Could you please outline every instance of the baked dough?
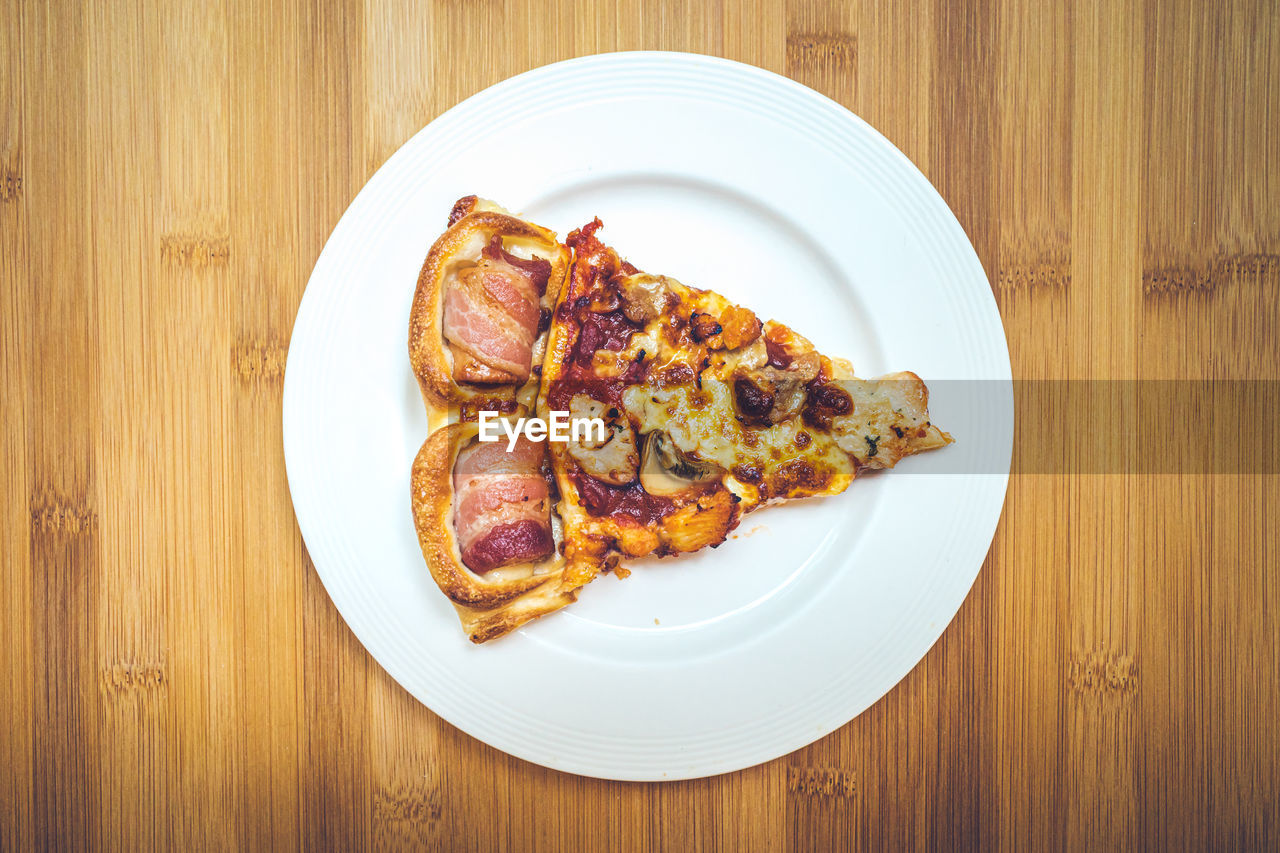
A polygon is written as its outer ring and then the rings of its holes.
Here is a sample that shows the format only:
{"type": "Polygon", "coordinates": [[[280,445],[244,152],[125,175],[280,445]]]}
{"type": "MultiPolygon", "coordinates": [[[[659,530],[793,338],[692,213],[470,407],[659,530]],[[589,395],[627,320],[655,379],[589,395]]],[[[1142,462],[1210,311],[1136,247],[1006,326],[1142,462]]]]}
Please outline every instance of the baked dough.
{"type": "MultiPolygon", "coordinates": [[[[434,580],[454,605],[465,632],[473,642],[480,643],[504,635],[531,620],[561,608],[575,600],[579,583],[566,580],[564,561],[558,550],[543,562],[508,566],[477,575],[464,565],[455,532],[453,471],[458,452],[479,434],[475,423],[454,423],[437,429],[423,444],[414,461],[411,474],[412,510],[421,550],[434,580]]],[[[552,532],[559,546],[558,526],[553,513],[552,532]]]]}
{"type": "Polygon", "coordinates": [[[475,413],[485,408],[509,413],[532,411],[545,340],[545,329],[540,329],[532,351],[531,377],[522,384],[480,384],[454,381],[454,354],[444,336],[443,321],[446,290],[460,271],[477,263],[494,236],[501,239],[504,250],[527,259],[544,259],[552,266],[540,307],[546,313],[554,306],[570,263],[570,251],[559,242],[554,232],[514,216],[493,202],[469,196],[459,200],[451,211],[448,228],[434,243],[420,272],[411,309],[409,332],[410,361],[426,405],[439,409],[451,409],[463,420],[474,420],[475,413]]]}

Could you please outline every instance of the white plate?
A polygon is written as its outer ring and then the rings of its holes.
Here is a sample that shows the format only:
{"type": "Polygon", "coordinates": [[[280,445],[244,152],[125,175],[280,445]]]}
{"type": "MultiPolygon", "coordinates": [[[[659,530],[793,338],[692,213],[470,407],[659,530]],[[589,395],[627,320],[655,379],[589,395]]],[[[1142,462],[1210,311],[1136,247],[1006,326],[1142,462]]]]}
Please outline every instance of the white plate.
{"type": "Polygon", "coordinates": [[[1011,371],[1001,322],[979,260],[944,201],[899,150],[844,108],[793,81],[746,65],[686,53],[621,53],[566,61],[517,76],[467,99],[414,136],[370,180],[339,222],[314,269],[294,326],[284,392],[284,444],[293,504],[312,559],[330,595],[359,640],[399,683],[448,722],[505,752],[560,770],[606,778],[648,780],[699,777],[743,768],[796,750],[844,724],[883,695],[920,660],[958,610],[989,547],[1005,495],[1013,423],[1004,395],[1011,371]],[[484,647],[467,642],[449,603],[433,584],[418,549],[409,509],[409,468],[428,426],[407,357],[407,320],[418,271],[455,198],[473,193],[493,199],[562,234],[598,215],[606,224],[600,236],[640,267],[713,290],[793,326],[828,354],[849,357],[863,376],[910,368],[935,385],[933,419],[957,437],[953,447],[904,461],[893,473],[862,478],[843,496],[759,511],[721,548],[678,560],[644,561],[627,581],[601,577],[569,608],[484,647]],[[1001,380],[1001,414],[986,424],[958,394],[938,395],[936,379],[1001,380]],[[988,475],[947,473],[969,448],[994,443],[999,464],[988,475]]]}

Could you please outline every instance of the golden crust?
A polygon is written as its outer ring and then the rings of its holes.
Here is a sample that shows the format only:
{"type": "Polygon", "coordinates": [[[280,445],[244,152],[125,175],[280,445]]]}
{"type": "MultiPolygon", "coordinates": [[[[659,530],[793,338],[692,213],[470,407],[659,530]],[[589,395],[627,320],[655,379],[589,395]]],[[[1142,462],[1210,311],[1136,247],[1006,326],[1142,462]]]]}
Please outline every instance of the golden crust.
{"type": "Polygon", "coordinates": [[[741,516],[740,500],[725,488],[716,488],[662,520],[661,527],[666,541],[673,552],[684,553],[696,551],[709,546],[713,547],[725,541],[728,534],[737,524],[741,516]]]}
{"type": "Polygon", "coordinates": [[[452,472],[458,452],[477,435],[475,424],[451,424],[437,430],[428,437],[414,460],[411,475],[412,512],[421,550],[434,580],[453,603],[464,629],[473,642],[479,643],[501,636],[538,617],[562,608],[576,599],[578,584],[566,583],[563,558],[557,554],[537,564],[481,575],[472,572],[463,564],[454,531],[452,472]],[[519,577],[519,571],[526,568],[529,574],[519,577]]]}
{"type": "Polygon", "coordinates": [[[722,543],[739,522],[743,509],[740,499],[719,483],[681,501],[671,513],[646,525],[624,514],[595,516],[588,512],[576,485],[567,473],[573,463],[562,457],[553,467],[562,497],[558,510],[564,526],[566,570],[588,578],[617,568],[621,558],[649,556],[668,556],[695,551],[722,543]]]}
{"type": "MultiPolygon", "coordinates": [[[[428,406],[443,408],[462,405],[477,397],[496,408],[504,408],[501,402],[517,400],[519,390],[513,386],[460,385],[452,379],[453,361],[442,331],[444,291],[449,278],[460,265],[475,262],[492,236],[501,236],[506,248],[519,247],[531,255],[551,262],[551,272],[541,306],[548,310],[554,305],[569,267],[570,253],[558,240],[554,232],[511,215],[495,204],[469,196],[457,202],[450,217],[450,226],[433,244],[420,272],[412,305],[409,328],[409,348],[410,360],[423,397],[428,406]]],[[[539,346],[535,344],[534,367],[540,364],[539,346]]],[[[537,380],[535,375],[529,382],[536,387],[537,380]]]]}

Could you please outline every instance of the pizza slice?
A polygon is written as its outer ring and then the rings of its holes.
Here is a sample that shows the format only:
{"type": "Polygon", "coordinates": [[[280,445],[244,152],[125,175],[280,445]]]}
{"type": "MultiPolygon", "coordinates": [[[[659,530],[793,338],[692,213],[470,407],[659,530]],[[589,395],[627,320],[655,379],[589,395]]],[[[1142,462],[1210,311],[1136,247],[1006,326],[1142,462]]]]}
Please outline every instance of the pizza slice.
{"type": "Polygon", "coordinates": [[[453,604],[467,636],[476,644],[499,637],[531,620],[561,608],[575,600],[581,582],[567,577],[560,549],[563,528],[553,508],[558,501],[545,444],[521,437],[510,449],[505,442],[480,442],[476,423],[452,423],[434,431],[417,454],[411,470],[411,504],[419,544],[432,577],[453,604]]]}
{"type": "Polygon", "coordinates": [[[417,453],[411,471],[411,508],[420,546],[433,579],[454,605],[467,636],[479,644],[573,601],[576,586],[562,583],[564,563],[559,550],[560,527],[552,510],[557,499],[544,444],[522,439],[514,444],[479,442],[478,416],[485,410],[513,417],[534,412],[551,313],[569,266],[570,253],[553,232],[514,215],[494,203],[468,195],[453,206],[446,229],[432,245],[420,273],[412,305],[409,327],[409,359],[433,424],[448,421],[430,434],[417,453]]]}
{"type": "Polygon", "coordinates": [[[605,571],[626,576],[625,559],[686,553],[722,543],[744,514],[776,501],[839,493],[866,469],[890,467],[904,456],[945,445],[952,440],[928,420],[926,386],[912,373],[895,374],[872,381],[857,379],[848,363],[821,355],[804,337],[716,294],[640,271],[598,240],[599,220],[573,233],[562,247],[551,233],[471,196],[456,204],[448,229],[433,246],[420,276],[410,323],[410,358],[429,410],[447,409],[451,423],[431,433],[414,460],[411,475],[412,510],[422,552],[434,579],[453,603],[468,637],[480,644],[575,601],[581,587],[605,571]],[[548,422],[555,411],[604,423],[605,432],[561,442],[513,438],[511,442],[481,442],[480,412],[499,412],[507,433],[518,416],[535,413],[548,422]]]}
{"type": "Polygon", "coordinates": [[[470,422],[482,409],[505,413],[533,411],[550,317],[570,262],[569,251],[552,231],[515,216],[494,203],[471,195],[457,201],[450,214],[447,229],[433,244],[420,273],[412,305],[409,330],[409,357],[424,400],[431,409],[452,410],[457,419],[470,422]]]}
{"type": "Polygon", "coordinates": [[[713,292],[687,286],[672,278],[641,272],[598,239],[599,219],[569,235],[574,261],[553,317],[538,399],[539,413],[567,410],[573,417],[603,417],[610,427],[604,441],[572,441],[548,447],[559,491],[567,578],[584,583],[600,571],[618,570],[626,558],[674,555],[719,545],[745,514],[769,503],[842,493],[862,470],[891,467],[903,457],[949,444],[952,438],[929,421],[926,385],[913,373],[897,373],[874,380],[857,379],[849,363],[822,355],[803,337],[777,321],[761,322],[755,313],[713,292]]]}

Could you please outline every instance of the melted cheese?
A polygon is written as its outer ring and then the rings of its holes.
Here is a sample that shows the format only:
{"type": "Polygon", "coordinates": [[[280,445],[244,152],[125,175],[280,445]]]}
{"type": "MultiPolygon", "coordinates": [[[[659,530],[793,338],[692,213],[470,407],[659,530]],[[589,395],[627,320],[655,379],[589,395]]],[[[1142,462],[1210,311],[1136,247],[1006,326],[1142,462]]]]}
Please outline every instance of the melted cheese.
{"type": "MultiPolygon", "coordinates": [[[[681,451],[703,461],[712,462],[731,473],[755,470],[759,476],[743,482],[737,475],[729,486],[743,498],[754,499],[755,485],[752,480],[771,483],[774,475],[796,460],[807,462],[824,483],[797,489],[805,494],[833,494],[844,490],[855,475],[854,462],[838,445],[834,436],[807,428],[798,417],[764,428],[744,426],[736,417],[732,384],[717,380],[707,380],[701,390],[690,384],[658,389],[643,384],[629,388],[623,394],[624,406],[643,432],[663,430],[681,451]]],[[[768,497],[781,497],[775,485],[768,497]]]]}

